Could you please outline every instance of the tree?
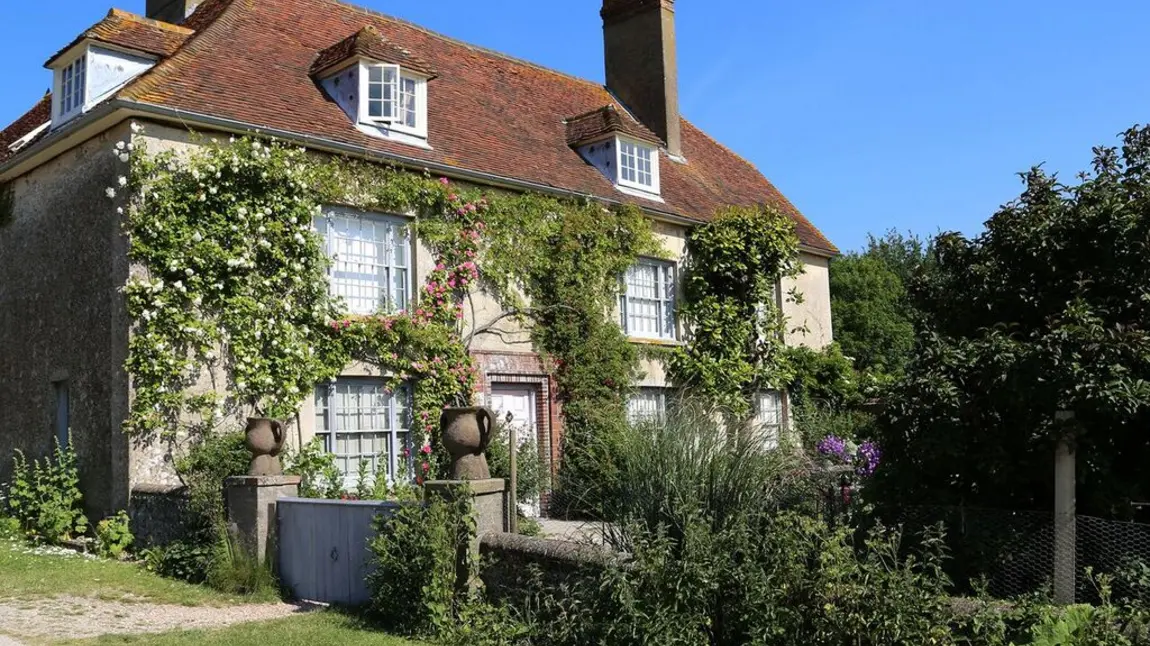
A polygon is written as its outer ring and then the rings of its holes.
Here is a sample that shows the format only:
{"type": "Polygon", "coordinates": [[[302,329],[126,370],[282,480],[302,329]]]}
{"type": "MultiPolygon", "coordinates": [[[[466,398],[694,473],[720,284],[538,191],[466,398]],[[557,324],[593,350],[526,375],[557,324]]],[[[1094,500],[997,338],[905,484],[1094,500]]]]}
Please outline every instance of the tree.
{"type": "Polygon", "coordinates": [[[927,268],[929,246],[913,235],[904,235],[892,230],[880,238],[869,236],[865,251],[847,253],[830,264],[830,283],[833,323],[836,338],[844,354],[852,358],[858,370],[883,375],[900,373],[909,359],[914,342],[914,311],[907,297],[906,285],[927,268]]]}
{"type": "Polygon", "coordinates": [[[936,268],[911,280],[910,298],[923,315],[918,342],[905,376],[889,393],[881,433],[886,458],[875,491],[897,492],[899,501],[1008,505],[1050,509],[1053,446],[1061,438],[1070,436],[1078,451],[1079,509],[1085,513],[1129,515],[1131,500],[1146,500],[1150,493],[1144,465],[1150,457],[1150,330],[1150,129],[1135,127],[1125,133],[1122,148],[1095,148],[1092,173],[1078,175],[1078,184],[1066,185],[1037,167],[1024,174],[1025,191],[986,222],[986,231],[971,241],[953,232],[936,237],[932,254],[936,268]],[[1073,411],[1074,425],[1055,422],[1056,411],[1073,411]]]}

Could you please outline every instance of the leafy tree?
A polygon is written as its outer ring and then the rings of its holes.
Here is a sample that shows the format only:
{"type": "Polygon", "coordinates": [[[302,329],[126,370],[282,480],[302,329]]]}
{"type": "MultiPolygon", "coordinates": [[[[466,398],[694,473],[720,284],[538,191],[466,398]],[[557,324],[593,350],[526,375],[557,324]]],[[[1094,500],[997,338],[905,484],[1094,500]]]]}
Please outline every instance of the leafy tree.
{"type": "Polygon", "coordinates": [[[1150,493],[1144,465],[1150,457],[1150,330],[1150,129],[1135,127],[1124,133],[1122,148],[1095,148],[1092,173],[1079,175],[1077,184],[1067,185],[1037,167],[1024,175],[1024,192],[987,221],[986,231],[971,241],[956,233],[941,234],[934,242],[935,270],[912,280],[911,299],[924,314],[923,328],[906,376],[888,396],[882,441],[886,459],[875,490],[897,491],[899,501],[1010,505],[1048,509],[1052,499],[1052,455],[1057,439],[1070,436],[1078,450],[1080,512],[1128,515],[1130,500],[1146,500],[1150,493]],[[1073,423],[1057,422],[1056,411],[1073,411],[1073,423]]]}
{"type": "Polygon", "coordinates": [[[928,267],[929,245],[914,235],[904,235],[893,230],[880,237],[869,236],[866,249],[860,252],[851,252],[833,261],[830,266],[830,285],[835,336],[845,355],[854,359],[856,369],[881,374],[899,374],[909,359],[914,342],[913,310],[907,298],[906,285],[928,267]]]}

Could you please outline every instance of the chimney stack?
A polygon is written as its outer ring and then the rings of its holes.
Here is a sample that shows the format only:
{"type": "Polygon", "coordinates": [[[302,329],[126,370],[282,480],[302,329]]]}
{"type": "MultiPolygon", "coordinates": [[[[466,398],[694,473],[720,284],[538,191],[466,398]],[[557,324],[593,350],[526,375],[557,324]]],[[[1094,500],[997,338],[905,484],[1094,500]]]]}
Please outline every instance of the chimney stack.
{"type": "Polygon", "coordinates": [[[665,142],[670,156],[681,157],[680,115],[678,101],[677,57],[674,18],[674,0],[604,0],[601,14],[604,24],[606,87],[635,114],[637,118],[665,142]]]}
{"type": "Polygon", "coordinates": [[[146,0],[146,17],[173,24],[182,24],[185,20],[203,0],[146,0]]]}

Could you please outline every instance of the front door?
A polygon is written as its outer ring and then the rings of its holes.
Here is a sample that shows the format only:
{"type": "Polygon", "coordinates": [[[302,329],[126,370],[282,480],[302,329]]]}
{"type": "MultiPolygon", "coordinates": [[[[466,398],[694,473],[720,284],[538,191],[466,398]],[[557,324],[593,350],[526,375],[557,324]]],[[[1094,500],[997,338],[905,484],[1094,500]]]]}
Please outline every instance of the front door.
{"type": "MultiPolygon", "coordinates": [[[[496,412],[500,423],[505,425],[509,423],[515,426],[519,445],[518,462],[533,459],[536,463],[536,472],[540,471],[538,452],[535,388],[521,386],[503,386],[497,385],[492,388],[490,407],[496,412]]],[[[529,499],[517,501],[520,512],[529,517],[538,517],[540,512],[538,495],[533,495],[529,499]]],[[[523,466],[519,466],[519,471],[523,472],[523,466]]]]}

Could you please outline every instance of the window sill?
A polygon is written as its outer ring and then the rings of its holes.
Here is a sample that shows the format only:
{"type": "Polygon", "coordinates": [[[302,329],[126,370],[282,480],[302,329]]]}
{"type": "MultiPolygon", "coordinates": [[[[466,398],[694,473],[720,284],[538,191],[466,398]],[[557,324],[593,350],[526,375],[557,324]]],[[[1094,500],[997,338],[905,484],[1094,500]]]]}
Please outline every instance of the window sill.
{"type": "Polygon", "coordinates": [[[630,343],[641,345],[647,345],[669,347],[682,347],[687,344],[683,341],[679,340],[663,339],[650,338],[642,337],[628,336],[627,339],[630,343]]]}

